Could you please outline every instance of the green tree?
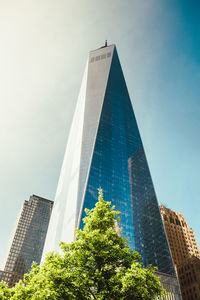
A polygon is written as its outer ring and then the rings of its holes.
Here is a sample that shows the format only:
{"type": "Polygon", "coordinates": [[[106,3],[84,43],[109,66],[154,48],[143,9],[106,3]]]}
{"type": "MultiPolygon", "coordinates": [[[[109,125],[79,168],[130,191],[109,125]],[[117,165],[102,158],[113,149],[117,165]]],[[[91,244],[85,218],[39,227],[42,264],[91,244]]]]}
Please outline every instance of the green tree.
{"type": "Polygon", "coordinates": [[[20,282],[11,290],[9,295],[5,285],[3,287],[5,295],[0,299],[35,299],[39,300],[48,299],[84,300],[91,299],[105,300],[153,299],[163,293],[158,279],[154,274],[156,269],[152,267],[143,268],[140,261],[140,255],[129,248],[128,243],[120,234],[120,231],[116,225],[119,220],[117,217],[119,213],[112,207],[110,203],[103,200],[103,194],[101,189],[99,189],[99,198],[94,209],[90,210],[86,210],[87,217],[83,220],[85,225],[83,230],[76,230],[76,240],[70,244],[61,243],[62,254],[52,253],[48,254],[45,261],[40,267],[33,263],[31,272],[25,276],[24,280],[25,284],[20,282]]]}
{"type": "Polygon", "coordinates": [[[11,299],[12,295],[14,294],[13,289],[7,287],[6,283],[5,282],[1,282],[0,285],[0,299],[6,299],[4,300],[11,299]]]}

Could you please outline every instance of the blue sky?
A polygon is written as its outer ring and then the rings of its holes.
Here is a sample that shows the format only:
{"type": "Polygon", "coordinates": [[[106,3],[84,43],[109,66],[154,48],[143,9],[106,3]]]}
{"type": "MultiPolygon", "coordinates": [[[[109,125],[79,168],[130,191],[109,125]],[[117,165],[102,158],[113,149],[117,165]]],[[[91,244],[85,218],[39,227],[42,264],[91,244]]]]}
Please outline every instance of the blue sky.
{"type": "Polygon", "coordinates": [[[0,161],[0,226],[1,230],[0,241],[0,259],[4,255],[11,231],[24,200],[34,193],[53,200],[55,193],[68,135],[86,61],[88,52],[101,46],[107,38],[109,43],[116,44],[139,126],[159,202],[163,203],[172,209],[182,212],[189,224],[195,231],[199,243],[200,241],[200,208],[199,204],[200,194],[200,157],[200,141],[199,137],[200,127],[200,2],[193,0],[189,1],[137,0],[111,0],[107,1],[85,0],[76,1],[62,0],[56,1],[50,0],[34,1],[20,0],[0,0],[0,105],[0,130],[1,136],[0,161]]]}

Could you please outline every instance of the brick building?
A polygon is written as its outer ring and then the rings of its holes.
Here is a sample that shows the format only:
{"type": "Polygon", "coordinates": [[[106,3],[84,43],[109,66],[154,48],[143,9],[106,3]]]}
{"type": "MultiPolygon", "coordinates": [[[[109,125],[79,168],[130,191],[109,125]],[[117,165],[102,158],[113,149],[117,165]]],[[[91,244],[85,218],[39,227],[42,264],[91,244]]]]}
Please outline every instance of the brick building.
{"type": "Polygon", "coordinates": [[[170,248],[172,256],[177,272],[180,284],[183,300],[187,300],[200,299],[200,254],[195,236],[194,230],[191,228],[189,226],[182,214],[165,207],[166,206],[160,205],[160,210],[162,217],[170,248]]]}
{"type": "Polygon", "coordinates": [[[177,267],[177,271],[179,276],[179,280],[183,297],[183,299],[189,300],[189,299],[193,300],[194,299],[200,299],[200,259],[194,256],[188,258],[183,262],[179,265],[177,267]]]}

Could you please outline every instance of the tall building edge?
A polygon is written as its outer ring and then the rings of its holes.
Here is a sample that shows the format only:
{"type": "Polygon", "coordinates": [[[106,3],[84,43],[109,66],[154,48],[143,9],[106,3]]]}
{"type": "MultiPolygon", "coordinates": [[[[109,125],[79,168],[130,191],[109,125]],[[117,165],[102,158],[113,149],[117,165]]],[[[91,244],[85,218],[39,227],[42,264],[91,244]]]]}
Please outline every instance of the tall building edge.
{"type": "MultiPolygon", "coordinates": [[[[90,109],[89,113],[85,114],[84,119],[85,123],[87,123],[87,126],[83,127],[83,139],[88,133],[88,129],[93,128],[92,135],[90,131],[90,139],[92,140],[89,156],[87,152],[87,162],[88,168],[80,168],[79,187],[79,191],[77,211],[77,216],[76,214],[77,222],[77,228],[80,228],[82,220],[82,216],[84,208],[84,201],[87,188],[92,161],[93,156],[100,122],[100,120],[102,113],[103,104],[107,86],[109,76],[109,72],[111,65],[113,55],[116,45],[110,45],[111,52],[107,52],[106,54],[101,54],[102,50],[104,47],[94,50],[90,52],[88,60],[90,63],[94,61],[94,53],[98,56],[106,56],[107,61],[101,68],[107,70],[100,70],[99,72],[103,71],[105,75],[101,78],[100,87],[98,82],[97,77],[94,71],[90,69],[88,73],[88,78],[94,78],[95,80],[91,82],[89,80],[88,83],[87,88],[90,92],[91,90],[96,91],[98,85],[98,89],[102,90],[102,93],[99,95],[95,93],[95,95],[88,95],[89,93],[86,94],[87,99],[89,99],[86,104],[90,109]],[[89,114],[94,113],[92,122],[88,124],[89,114]],[[94,102],[92,97],[96,98],[94,102]],[[84,172],[84,175],[80,174],[84,172]],[[92,89],[90,88],[92,84],[92,89]]],[[[81,157],[84,161],[86,151],[82,145],[82,155],[81,157]]]]}
{"type": "MultiPolygon", "coordinates": [[[[74,236],[75,228],[79,227],[81,215],[80,212],[83,208],[83,198],[81,197],[85,192],[85,184],[84,180],[87,180],[89,170],[97,131],[99,118],[101,113],[101,107],[103,103],[103,98],[109,73],[109,65],[105,63],[106,71],[106,76],[102,77],[100,81],[100,85],[101,95],[98,95],[98,99],[100,103],[100,107],[95,104],[94,110],[90,104],[90,110],[93,110],[93,116],[88,133],[93,139],[93,144],[89,144],[89,153],[83,158],[82,151],[82,145],[84,125],[84,120],[86,120],[88,111],[85,113],[86,103],[86,97],[88,97],[88,80],[89,65],[93,51],[91,51],[88,56],[86,65],[76,106],[72,123],[70,130],[63,162],[57,188],[52,215],[44,248],[42,260],[44,260],[45,255],[52,250],[59,251],[59,242],[62,241],[69,243],[74,240],[74,236]],[[81,158],[85,160],[86,160],[85,167],[81,166],[81,158]]],[[[95,85],[96,81],[96,77],[94,73],[93,81],[89,83],[95,85]]],[[[114,49],[115,45],[110,46],[114,49]]],[[[97,103],[97,94],[95,97],[97,103]]],[[[111,63],[111,55],[109,60],[111,63]]]]}
{"type": "Polygon", "coordinates": [[[59,241],[71,242],[74,238],[74,228],[76,228],[76,223],[75,219],[78,188],[79,178],[79,171],[81,151],[82,133],[83,129],[84,107],[86,87],[87,81],[88,61],[87,61],[77,102],[69,134],[65,153],[57,188],[54,204],[54,208],[52,212],[52,217],[49,225],[47,237],[45,243],[42,260],[44,260],[46,254],[53,250],[58,252],[59,248],[59,241]],[[66,221],[65,215],[69,216],[66,221]],[[65,201],[61,201],[64,197],[65,201]],[[62,229],[65,228],[65,231],[62,229]]]}

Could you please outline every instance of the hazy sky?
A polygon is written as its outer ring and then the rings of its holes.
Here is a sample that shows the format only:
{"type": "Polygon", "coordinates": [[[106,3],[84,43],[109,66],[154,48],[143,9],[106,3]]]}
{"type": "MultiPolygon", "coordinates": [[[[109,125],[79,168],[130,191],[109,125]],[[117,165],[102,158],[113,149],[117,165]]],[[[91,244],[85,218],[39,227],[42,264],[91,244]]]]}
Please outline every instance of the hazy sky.
{"type": "Polygon", "coordinates": [[[70,126],[79,90],[88,52],[103,45],[105,40],[110,44],[116,44],[139,126],[159,202],[182,213],[193,228],[200,243],[200,174],[200,141],[199,137],[200,125],[200,2],[193,0],[122,0],[81,0],[77,1],[61,0],[0,0],[0,135],[1,139],[0,156],[0,260],[3,257],[13,225],[24,200],[28,200],[33,193],[53,200],[55,193],[70,126]]]}

